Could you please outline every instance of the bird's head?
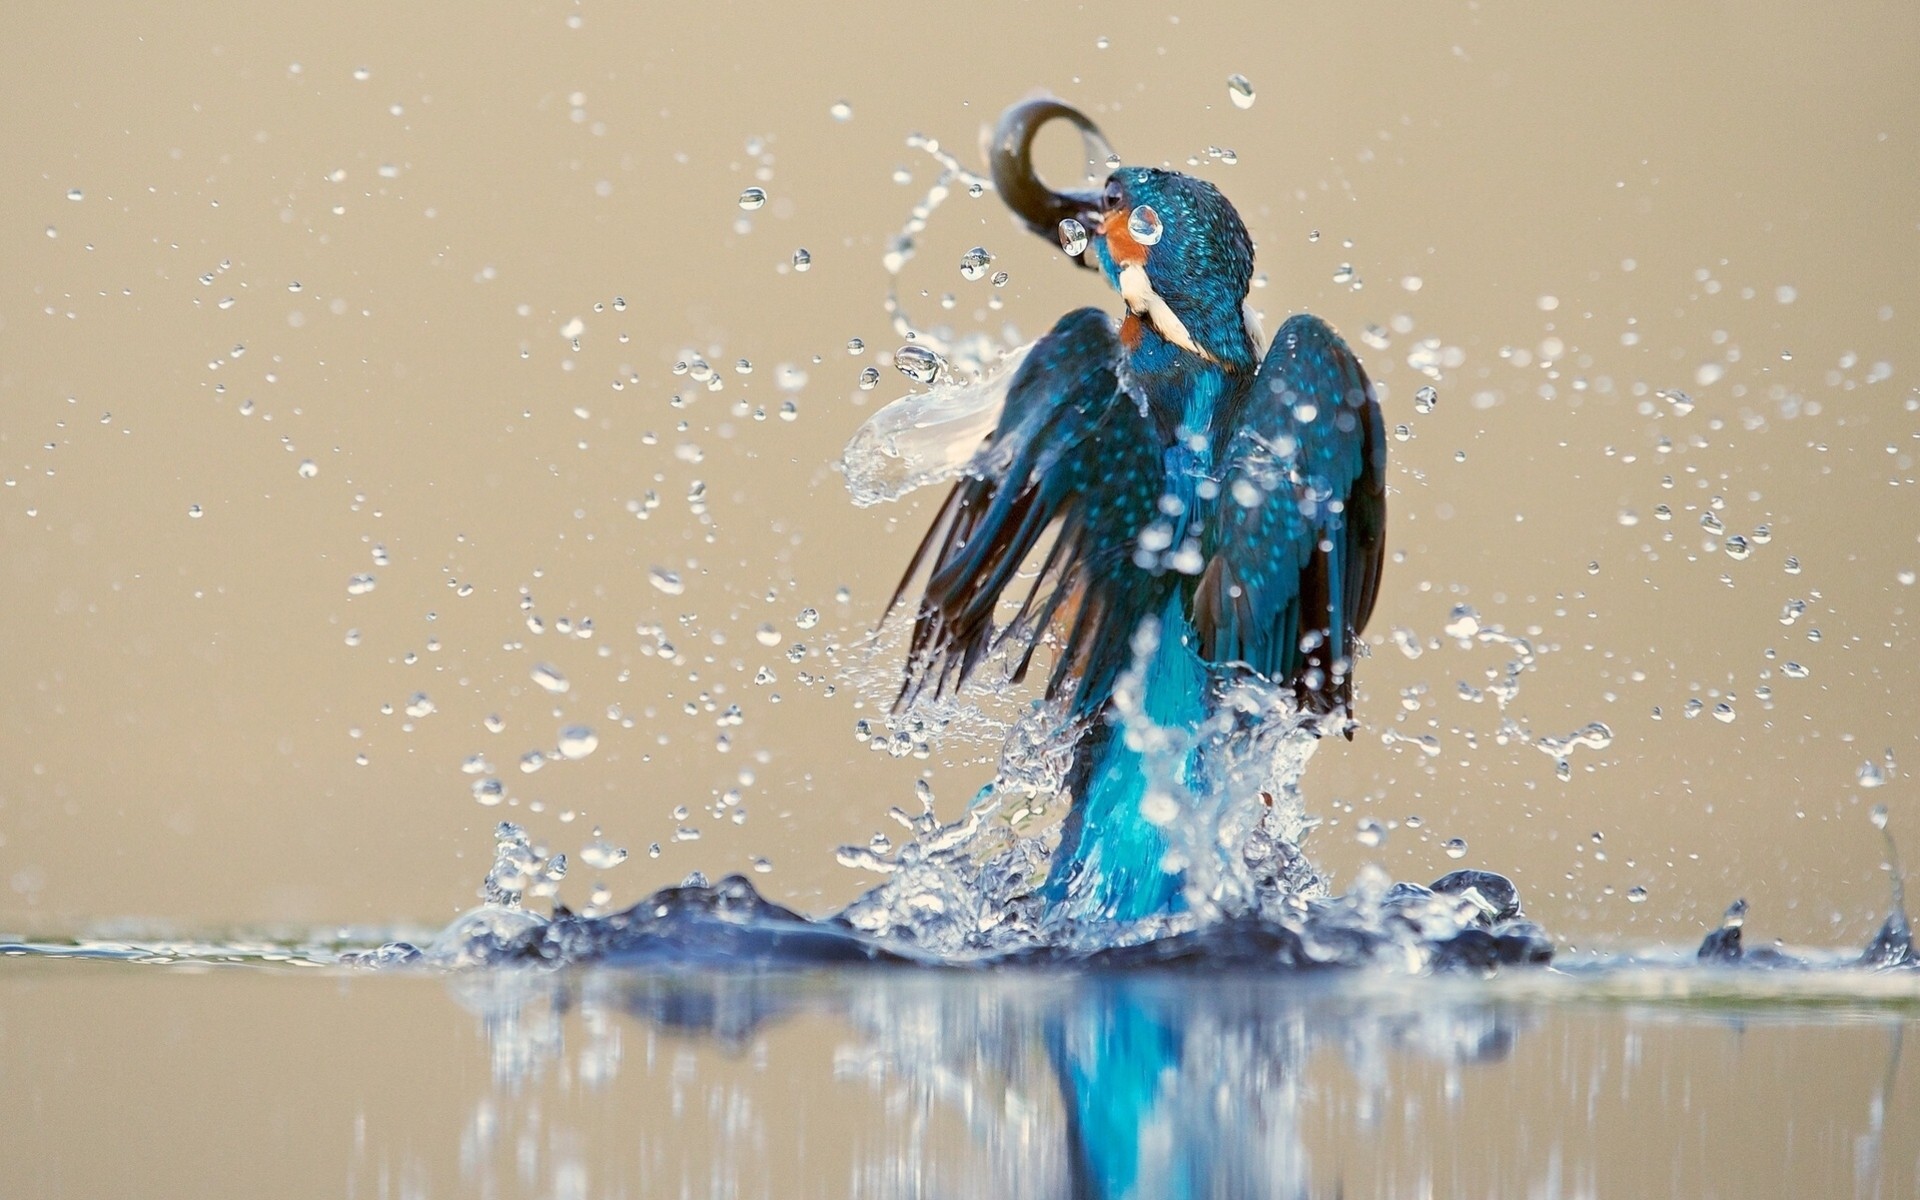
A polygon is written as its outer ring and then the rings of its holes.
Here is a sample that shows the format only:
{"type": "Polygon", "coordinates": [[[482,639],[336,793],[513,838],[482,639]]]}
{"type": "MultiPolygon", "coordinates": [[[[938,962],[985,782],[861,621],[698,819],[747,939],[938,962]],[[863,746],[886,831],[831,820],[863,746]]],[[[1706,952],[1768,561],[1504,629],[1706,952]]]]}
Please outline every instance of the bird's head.
{"type": "Polygon", "coordinates": [[[1084,115],[1057,100],[1034,100],[1014,107],[1003,117],[992,148],[991,160],[996,186],[1009,207],[1037,234],[1060,242],[1084,266],[1101,270],[1124,299],[1130,317],[1151,326],[1164,340],[1221,363],[1251,362],[1255,353],[1243,309],[1253,274],[1253,246],[1235,207],[1210,183],[1170,170],[1125,166],[1112,171],[1100,192],[1055,192],[1039,181],[1031,162],[1031,142],[1040,125],[1057,118],[1069,120],[1097,140],[1100,133],[1084,115]]]}

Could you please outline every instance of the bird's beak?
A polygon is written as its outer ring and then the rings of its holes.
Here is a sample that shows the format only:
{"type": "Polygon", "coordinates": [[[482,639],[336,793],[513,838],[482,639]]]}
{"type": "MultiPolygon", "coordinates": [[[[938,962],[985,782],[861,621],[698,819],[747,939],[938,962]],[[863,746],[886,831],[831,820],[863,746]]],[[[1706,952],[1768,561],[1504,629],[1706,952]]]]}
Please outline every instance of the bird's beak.
{"type": "MultiPolygon", "coordinates": [[[[1047,187],[1037,176],[1031,158],[1032,143],[1040,127],[1053,120],[1065,119],[1082,131],[1091,161],[1104,162],[1112,151],[1094,122],[1076,109],[1054,98],[1036,98],[1016,104],[1003,114],[994,135],[989,154],[991,173],[995,187],[1006,204],[1036,235],[1058,244],[1060,223],[1072,217],[1086,227],[1089,238],[1098,233],[1101,216],[1101,199],[1095,191],[1057,192],[1047,187]]],[[[1095,268],[1084,251],[1075,257],[1082,267],[1095,268]]]]}

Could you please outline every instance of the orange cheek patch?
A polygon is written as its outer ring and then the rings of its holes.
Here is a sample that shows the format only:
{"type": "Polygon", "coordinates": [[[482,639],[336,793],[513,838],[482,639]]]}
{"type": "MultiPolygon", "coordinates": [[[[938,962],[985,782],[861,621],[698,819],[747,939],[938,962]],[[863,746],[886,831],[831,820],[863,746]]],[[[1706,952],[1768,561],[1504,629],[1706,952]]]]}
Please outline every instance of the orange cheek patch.
{"type": "Polygon", "coordinates": [[[1107,240],[1109,254],[1114,263],[1123,269],[1129,266],[1145,266],[1148,250],[1134,239],[1128,228],[1130,212],[1126,210],[1116,210],[1102,218],[1101,233],[1107,240]]]}

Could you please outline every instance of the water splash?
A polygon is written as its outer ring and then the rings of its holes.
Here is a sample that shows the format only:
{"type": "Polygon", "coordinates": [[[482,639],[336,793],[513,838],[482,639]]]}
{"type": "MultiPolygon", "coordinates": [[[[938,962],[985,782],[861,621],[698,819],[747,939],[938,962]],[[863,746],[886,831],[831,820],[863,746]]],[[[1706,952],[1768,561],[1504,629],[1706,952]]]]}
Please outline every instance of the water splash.
{"type": "Polygon", "coordinates": [[[845,450],[840,464],[855,505],[866,506],[898,499],[914,489],[958,478],[974,464],[985,438],[992,432],[1004,407],[1009,386],[1030,347],[1022,347],[1000,357],[972,378],[934,383],[927,391],[912,393],[888,404],[862,425],[845,450]]]}

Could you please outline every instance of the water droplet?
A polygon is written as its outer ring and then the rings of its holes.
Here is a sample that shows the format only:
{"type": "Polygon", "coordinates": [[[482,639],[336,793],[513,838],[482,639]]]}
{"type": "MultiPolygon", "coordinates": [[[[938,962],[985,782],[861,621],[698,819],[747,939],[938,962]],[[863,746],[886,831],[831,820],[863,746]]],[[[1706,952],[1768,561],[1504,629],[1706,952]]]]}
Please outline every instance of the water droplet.
{"type": "Polygon", "coordinates": [[[851,105],[846,101],[842,100],[831,105],[829,109],[830,116],[837,122],[846,122],[852,118],[853,112],[851,105]]]}
{"type": "Polygon", "coordinates": [[[985,277],[993,258],[992,254],[984,246],[975,246],[967,251],[960,260],[960,271],[965,280],[976,281],[985,277]]]}
{"type": "Polygon", "coordinates": [[[67,198],[71,201],[77,202],[84,200],[84,193],[82,189],[78,188],[72,188],[67,193],[67,198]]]}
{"type": "Polygon", "coordinates": [[[1856,776],[1859,786],[1864,789],[1869,789],[1881,787],[1887,782],[1887,776],[1883,769],[1877,764],[1869,760],[1862,763],[1856,772],[1856,776]]]}
{"type": "Polygon", "coordinates": [[[201,505],[197,504],[192,504],[188,507],[187,514],[190,518],[197,519],[203,516],[203,510],[201,505]]]}
{"type": "Polygon", "coordinates": [[[1076,219],[1070,217],[1062,220],[1059,224],[1057,231],[1058,238],[1065,253],[1071,257],[1077,257],[1086,250],[1088,243],[1088,233],[1084,225],[1076,219]]]}
{"type": "Polygon", "coordinates": [[[572,761],[577,761],[586,758],[592,754],[599,744],[599,740],[594,730],[587,726],[574,724],[562,727],[558,735],[557,748],[562,757],[572,761]]]}
{"type": "Polygon", "coordinates": [[[1414,399],[1414,406],[1417,412],[1424,414],[1433,412],[1437,402],[1437,390],[1430,386],[1423,386],[1416,393],[1414,399]]]}
{"type": "Polygon", "coordinates": [[[900,373],[917,382],[928,384],[935,382],[942,373],[945,363],[934,351],[922,345],[908,345],[895,350],[892,363],[900,373]]]}
{"type": "Polygon", "coordinates": [[[811,265],[811,254],[806,248],[796,248],[792,256],[792,266],[795,271],[803,273],[809,270],[811,265]]]}
{"type": "Polygon", "coordinates": [[[472,786],[472,793],[475,800],[484,806],[496,806],[505,799],[505,786],[499,779],[490,777],[476,780],[472,786]]]}
{"type": "Polygon", "coordinates": [[[1810,676],[1810,669],[1795,661],[1788,661],[1781,666],[1782,674],[1789,678],[1796,679],[1804,679],[1810,676]]]}
{"type": "Polygon", "coordinates": [[[1453,607],[1448,621],[1443,627],[1443,632],[1450,637],[1463,640],[1470,639],[1479,633],[1481,627],[1476,611],[1469,606],[1461,605],[1453,607]]]}
{"type": "Polygon", "coordinates": [[[437,707],[425,692],[414,692],[405,707],[405,711],[408,716],[414,718],[423,718],[435,712],[437,707]]]}
{"type": "Polygon", "coordinates": [[[876,367],[868,366],[862,370],[858,378],[858,387],[864,391],[871,390],[877,385],[880,378],[880,372],[876,367]]]}
{"type": "Polygon", "coordinates": [[[1797,556],[1788,556],[1783,565],[1783,568],[1786,573],[1796,575],[1801,572],[1801,566],[1797,556]]]}
{"type": "Polygon", "coordinates": [[[1726,540],[1723,547],[1726,554],[1737,561],[1744,561],[1751,556],[1752,550],[1747,539],[1740,535],[1733,535],[1726,540]]]}
{"type": "Polygon", "coordinates": [[[1754,545],[1766,545],[1772,540],[1772,532],[1769,524],[1762,523],[1756,526],[1751,535],[1751,540],[1754,545]]]}
{"type": "Polygon", "coordinates": [[[1889,819],[1888,807],[1884,804],[1876,804],[1870,812],[1870,820],[1876,829],[1885,830],[1889,819]]]}
{"type": "Polygon", "coordinates": [[[580,857],[588,866],[598,870],[608,870],[625,862],[629,853],[623,848],[615,846],[604,840],[601,830],[597,827],[593,831],[593,839],[582,848],[580,857]]]}
{"type": "Polygon", "coordinates": [[[1732,723],[1736,718],[1736,713],[1731,704],[1723,701],[1716,704],[1713,710],[1713,717],[1722,723],[1732,723]]]}
{"type": "Polygon", "coordinates": [[[1466,855],[1468,848],[1467,840],[1460,838],[1452,838],[1443,843],[1443,851],[1451,859],[1461,859],[1466,855]]]}
{"type": "Polygon", "coordinates": [[[1228,78],[1227,83],[1230,99],[1236,107],[1243,110],[1248,109],[1255,103],[1255,90],[1248,78],[1241,74],[1233,74],[1228,78]]]}
{"type": "Polygon", "coordinates": [[[653,566],[649,572],[649,582],[657,590],[667,595],[676,596],[684,593],[685,585],[679,574],[662,566],[653,566]]]}
{"type": "Polygon", "coordinates": [[[1628,891],[1627,898],[1630,903],[1637,904],[1644,903],[1648,897],[1648,892],[1646,888],[1642,886],[1635,886],[1628,891]]]}
{"type": "Polygon", "coordinates": [[[1693,400],[1686,393],[1676,390],[1662,390],[1655,393],[1658,397],[1668,403],[1675,416],[1683,416],[1691,412],[1695,406],[1693,400]]]}
{"type": "Polygon", "coordinates": [[[738,206],[745,211],[754,211],[763,207],[767,200],[767,192],[758,186],[745,188],[738,197],[738,206]]]}
{"type": "Polygon", "coordinates": [[[357,574],[350,577],[347,583],[347,591],[349,595],[357,596],[367,594],[374,590],[377,585],[377,578],[371,574],[357,574]]]}
{"type": "Polygon", "coordinates": [[[311,459],[305,459],[300,462],[297,469],[298,475],[304,479],[311,479],[317,477],[319,470],[317,463],[311,459]]]}
{"type": "Polygon", "coordinates": [[[817,610],[811,607],[802,609],[796,618],[796,626],[803,630],[812,629],[818,624],[819,616],[817,610]]]}
{"type": "Polygon", "coordinates": [[[1149,205],[1141,205],[1134,208],[1128,217],[1128,231],[1135,241],[1144,246],[1153,246],[1161,240],[1164,230],[1163,225],[1155,209],[1149,205]]]}
{"type": "Polygon", "coordinates": [[[536,749],[529,751],[522,755],[519,761],[520,770],[524,773],[529,774],[539,771],[546,765],[546,755],[544,751],[536,749]]]}
{"type": "Polygon", "coordinates": [[[534,682],[547,692],[556,695],[566,693],[570,688],[570,682],[560,670],[551,664],[542,662],[535,665],[531,670],[530,675],[534,682]]]}

